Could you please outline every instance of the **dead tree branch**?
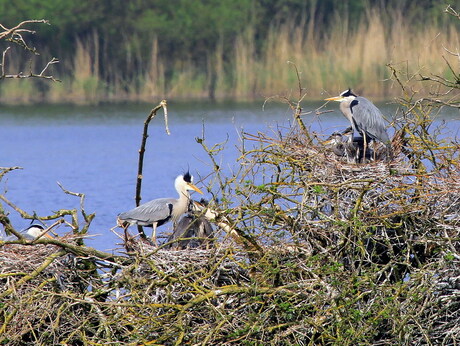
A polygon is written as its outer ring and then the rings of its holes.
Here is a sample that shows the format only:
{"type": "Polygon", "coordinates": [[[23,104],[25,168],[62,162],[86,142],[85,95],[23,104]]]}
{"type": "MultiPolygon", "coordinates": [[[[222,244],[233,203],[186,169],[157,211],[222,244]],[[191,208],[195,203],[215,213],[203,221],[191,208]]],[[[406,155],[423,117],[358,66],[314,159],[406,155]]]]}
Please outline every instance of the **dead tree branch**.
{"type": "MultiPolygon", "coordinates": [[[[139,151],[138,170],[136,188],[135,200],[136,206],[140,206],[141,196],[141,191],[143,175],[143,169],[144,155],[146,146],[146,142],[148,137],[148,128],[151,121],[156,115],[156,114],[159,109],[163,109],[164,113],[165,121],[165,129],[167,134],[170,135],[168,124],[167,109],[167,100],[162,100],[156,107],[152,109],[149,115],[146,119],[144,123],[143,134],[141,144],[139,151]]],[[[139,234],[144,234],[142,226],[138,226],[139,234]]]]}
{"type": "MultiPolygon", "coordinates": [[[[35,55],[39,55],[35,47],[31,47],[27,42],[23,35],[26,34],[32,35],[37,32],[25,27],[30,24],[39,23],[50,25],[47,20],[26,20],[12,28],[8,28],[1,24],[0,25],[0,36],[0,40],[5,40],[23,48],[24,49],[35,55]]],[[[30,63],[28,73],[21,72],[23,71],[13,74],[9,74],[6,72],[7,68],[7,55],[12,47],[9,46],[2,52],[0,79],[15,79],[34,78],[47,79],[56,82],[61,82],[51,74],[47,74],[50,68],[53,64],[59,63],[59,60],[54,57],[46,63],[45,67],[38,73],[34,73],[32,70],[32,63],[30,63]]]]}

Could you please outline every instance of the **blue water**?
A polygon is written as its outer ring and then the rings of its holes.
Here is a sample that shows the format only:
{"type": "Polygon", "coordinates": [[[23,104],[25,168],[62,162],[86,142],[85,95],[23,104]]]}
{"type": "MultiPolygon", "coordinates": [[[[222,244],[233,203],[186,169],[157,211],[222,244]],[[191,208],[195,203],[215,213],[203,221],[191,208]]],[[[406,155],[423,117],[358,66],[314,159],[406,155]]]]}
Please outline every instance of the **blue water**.
{"type": "MultiPolygon", "coordinates": [[[[145,120],[154,104],[124,104],[92,106],[56,105],[18,106],[1,106],[0,111],[0,167],[20,166],[24,169],[11,172],[5,176],[1,182],[2,193],[12,202],[30,214],[35,212],[40,216],[47,216],[60,209],[80,208],[80,199],[63,193],[57,182],[68,190],[85,194],[85,212],[97,214],[90,227],[91,238],[85,243],[101,250],[110,251],[119,248],[120,241],[110,229],[116,225],[116,215],[134,207],[138,154],[145,120]]],[[[165,133],[163,113],[159,111],[151,123],[144,161],[144,178],[142,188],[142,202],[159,197],[176,197],[173,183],[176,176],[189,169],[194,176],[196,185],[206,191],[198,179],[212,173],[209,157],[194,138],[203,136],[208,146],[227,141],[226,149],[216,157],[226,173],[238,166],[240,135],[243,130],[250,133],[264,132],[270,134],[279,129],[289,127],[292,121],[292,111],[285,105],[269,103],[263,108],[263,102],[247,103],[208,103],[204,102],[182,103],[169,102],[168,107],[171,136],[165,133]]],[[[335,112],[321,115],[307,114],[303,118],[313,131],[326,135],[348,126],[347,120],[338,112],[338,104],[329,104],[327,108],[335,112]]],[[[13,210],[5,205],[14,227],[18,229],[27,227],[30,221],[23,219],[13,210]]],[[[455,135],[460,130],[459,121],[450,121],[454,118],[459,119],[458,112],[450,112],[439,117],[454,125],[447,128],[455,135]]],[[[322,103],[307,103],[304,107],[304,112],[313,111],[322,103]]],[[[65,226],[60,226],[56,232],[61,235],[71,230],[65,226]]],[[[395,110],[394,106],[381,104],[390,115],[395,110]]],[[[170,224],[159,228],[160,233],[170,231],[170,224]]]]}

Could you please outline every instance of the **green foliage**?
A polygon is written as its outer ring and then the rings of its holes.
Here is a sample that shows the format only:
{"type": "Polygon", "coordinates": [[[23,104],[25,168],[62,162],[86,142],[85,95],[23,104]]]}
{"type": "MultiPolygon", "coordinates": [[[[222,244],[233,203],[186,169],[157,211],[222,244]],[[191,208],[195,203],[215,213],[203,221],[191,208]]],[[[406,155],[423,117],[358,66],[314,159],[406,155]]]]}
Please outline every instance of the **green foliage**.
{"type": "MultiPolygon", "coordinates": [[[[304,49],[321,49],[335,31],[342,31],[342,39],[370,24],[375,18],[368,14],[377,13],[390,36],[395,17],[403,17],[409,31],[418,31],[421,22],[447,29],[453,19],[442,14],[445,5],[433,0],[425,0],[421,2],[388,0],[376,2],[361,0],[348,1],[332,0],[321,1],[279,0],[239,0],[231,1],[209,0],[179,0],[97,1],[85,0],[77,1],[26,0],[10,1],[2,0],[0,4],[1,22],[8,28],[27,18],[44,18],[50,20],[51,26],[40,27],[39,34],[33,36],[33,42],[42,54],[37,61],[42,64],[50,56],[59,57],[61,63],[53,67],[62,80],[80,73],[74,61],[75,51],[84,48],[91,58],[87,63],[97,67],[96,76],[106,88],[99,91],[101,97],[109,93],[126,93],[137,94],[141,91],[150,97],[151,93],[143,83],[154,86],[158,96],[172,91],[177,95],[215,95],[217,87],[219,95],[233,96],[229,91],[240,97],[250,97],[262,93],[261,89],[279,79],[272,64],[264,61],[270,59],[278,65],[286,62],[284,56],[277,57],[270,54],[270,35],[288,30],[283,40],[296,38],[299,44],[304,40],[308,41],[307,48],[300,47],[287,58],[300,60],[299,54],[308,60],[310,55],[304,49]],[[185,66],[189,71],[190,84],[177,83],[185,66]],[[240,53],[236,43],[242,39],[244,49],[240,53]],[[238,55],[247,59],[246,63],[239,62],[238,55]],[[83,47],[78,47],[78,42],[83,42],[83,47]]],[[[325,58],[313,65],[319,72],[311,75],[319,80],[318,90],[333,86],[338,72],[349,85],[359,86],[368,82],[364,77],[368,70],[356,70],[349,67],[361,64],[337,63],[337,55],[332,53],[331,62],[324,64],[325,58]],[[335,65],[344,65],[347,71],[334,71],[335,65]]],[[[372,67],[380,80],[387,77],[382,63],[372,67]]],[[[283,81],[292,85],[295,81],[295,74],[288,72],[283,81]]],[[[21,57],[20,61],[27,61],[29,57],[21,57]]]]}

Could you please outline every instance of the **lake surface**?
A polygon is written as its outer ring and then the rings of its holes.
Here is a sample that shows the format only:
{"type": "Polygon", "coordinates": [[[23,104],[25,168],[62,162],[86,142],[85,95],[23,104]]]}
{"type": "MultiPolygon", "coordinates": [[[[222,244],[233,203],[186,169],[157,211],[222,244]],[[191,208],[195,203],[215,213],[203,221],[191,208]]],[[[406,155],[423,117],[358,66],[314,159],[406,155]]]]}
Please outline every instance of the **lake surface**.
{"type": "MultiPolygon", "coordinates": [[[[135,206],[134,200],[139,150],[144,121],[155,105],[126,103],[95,106],[53,105],[21,106],[0,106],[1,167],[19,166],[24,169],[11,172],[4,177],[0,187],[8,199],[30,214],[35,212],[40,216],[47,216],[60,209],[79,208],[80,202],[79,198],[64,194],[56,183],[60,182],[66,190],[85,194],[85,212],[97,214],[90,227],[91,239],[87,240],[86,244],[101,250],[110,251],[119,248],[120,240],[110,230],[116,223],[116,215],[135,206]]],[[[208,146],[227,141],[226,148],[218,157],[223,168],[228,169],[237,165],[238,149],[241,131],[271,133],[279,127],[288,128],[292,121],[292,111],[285,105],[271,102],[263,107],[263,102],[243,103],[218,103],[200,102],[180,103],[168,102],[170,137],[165,132],[163,112],[159,111],[150,125],[144,162],[144,178],[142,188],[142,202],[161,197],[177,197],[173,184],[175,177],[190,168],[197,186],[202,187],[198,178],[212,173],[209,158],[194,138],[203,136],[208,146]]],[[[303,112],[314,112],[303,117],[312,130],[325,135],[347,127],[348,123],[338,109],[338,103],[329,103],[326,109],[335,111],[319,116],[313,111],[322,105],[322,101],[303,104],[303,112]]],[[[438,121],[447,120],[449,136],[459,136],[460,118],[457,110],[449,110],[440,115],[438,121]]],[[[30,221],[24,220],[11,208],[5,207],[10,213],[10,218],[15,228],[20,229],[27,227],[30,221]]],[[[384,103],[378,105],[386,115],[394,114],[397,106],[384,103]]],[[[159,228],[159,234],[170,231],[170,224],[159,228]]],[[[71,230],[63,226],[56,231],[61,235],[71,230]]]]}

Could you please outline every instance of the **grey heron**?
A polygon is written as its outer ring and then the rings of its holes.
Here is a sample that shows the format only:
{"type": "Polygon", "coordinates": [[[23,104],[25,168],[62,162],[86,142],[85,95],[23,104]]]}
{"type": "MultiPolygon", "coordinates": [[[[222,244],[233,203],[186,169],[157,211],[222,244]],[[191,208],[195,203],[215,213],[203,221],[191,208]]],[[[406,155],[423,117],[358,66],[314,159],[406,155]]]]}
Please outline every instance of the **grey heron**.
{"type": "MultiPolygon", "coordinates": [[[[45,237],[51,239],[53,239],[53,237],[47,233],[44,232],[45,228],[40,224],[33,224],[31,225],[25,229],[19,231],[19,232],[23,237],[24,239],[29,240],[34,240],[37,238],[45,237]]],[[[19,238],[14,235],[9,235],[0,240],[6,241],[10,241],[19,240],[17,239],[19,238]]]]}
{"type": "Polygon", "coordinates": [[[182,217],[174,228],[174,230],[167,240],[168,245],[166,248],[178,249],[197,248],[209,244],[210,240],[213,236],[214,230],[209,220],[213,219],[214,215],[208,215],[209,212],[206,208],[208,202],[202,199],[198,202],[191,200],[189,206],[188,213],[182,217]]]}
{"type": "Polygon", "coordinates": [[[129,211],[124,212],[118,215],[117,223],[126,230],[131,225],[136,224],[140,226],[152,227],[153,228],[151,237],[156,245],[156,228],[172,220],[175,224],[183,214],[187,212],[190,198],[190,194],[189,191],[194,190],[201,194],[203,194],[201,190],[193,184],[193,178],[188,171],[183,175],[179,175],[175,180],[175,188],[179,195],[179,199],[171,198],[159,198],[145,203],[129,211]]]}
{"type": "Polygon", "coordinates": [[[327,101],[335,101],[340,102],[340,109],[345,117],[350,121],[352,127],[353,133],[351,138],[353,139],[356,131],[361,134],[364,140],[364,150],[365,152],[368,144],[371,140],[382,142],[387,148],[388,156],[391,157],[391,145],[389,137],[386,131],[383,116],[381,112],[372,102],[365,98],[354,94],[349,88],[338,96],[325,99],[327,101]]]}
{"type": "MultiPolygon", "coordinates": [[[[346,157],[348,162],[361,162],[363,158],[364,148],[364,141],[363,137],[351,137],[353,133],[352,127],[349,127],[341,132],[335,132],[330,135],[323,144],[331,148],[335,155],[342,157],[346,157]]],[[[372,159],[372,150],[367,147],[365,157],[367,159],[372,159]]]]}

